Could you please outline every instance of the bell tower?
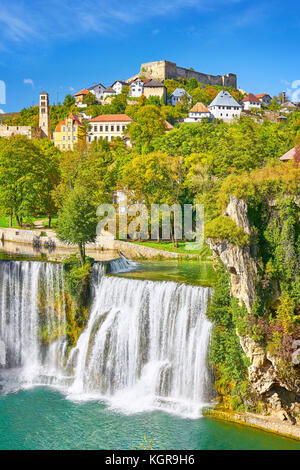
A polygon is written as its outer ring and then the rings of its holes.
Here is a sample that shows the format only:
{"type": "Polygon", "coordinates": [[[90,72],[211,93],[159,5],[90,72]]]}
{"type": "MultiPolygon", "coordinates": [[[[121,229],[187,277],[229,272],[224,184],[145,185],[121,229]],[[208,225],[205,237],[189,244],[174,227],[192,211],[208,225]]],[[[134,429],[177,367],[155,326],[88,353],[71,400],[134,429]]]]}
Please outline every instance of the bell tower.
{"type": "Polygon", "coordinates": [[[41,94],[40,92],[39,111],[39,126],[41,130],[41,138],[46,138],[44,137],[50,138],[50,125],[49,104],[49,96],[46,92],[42,92],[41,94]]]}

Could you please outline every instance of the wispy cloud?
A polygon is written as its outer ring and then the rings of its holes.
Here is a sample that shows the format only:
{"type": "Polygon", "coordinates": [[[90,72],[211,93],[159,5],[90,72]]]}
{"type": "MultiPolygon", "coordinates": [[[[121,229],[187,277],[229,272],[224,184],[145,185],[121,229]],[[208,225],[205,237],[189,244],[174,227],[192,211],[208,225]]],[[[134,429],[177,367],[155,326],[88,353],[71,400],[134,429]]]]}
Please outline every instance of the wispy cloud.
{"type": "Polygon", "coordinates": [[[31,85],[33,89],[34,87],[34,81],[30,78],[25,78],[23,81],[23,83],[27,85],[31,85]]]}
{"type": "Polygon", "coordinates": [[[4,110],[0,109],[0,114],[4,114],[4,110]]]}
{"type": "Polygon", "coordinates": [[[121,34],[122,27],[143,23],[150,19],[158,18],[166,16],[169,18],[178,15],[182,10],[190,11],[194,10],[205,12],[217,11],[218,8],[244,2],[244,0],[158,0],[154,1],[144,0],[136,0],[132,2],[125,2],[121,0],[63,0],[47,0],[31,0],[29,4],[26,0],[16,0],[12,3],[8,0],[0,0],[1,5],[0,24],[0,48],[8,42],[15,44],[29,43],[35,41],[46,42],[59,39],[72,40],[80,36],[121,34]]]}

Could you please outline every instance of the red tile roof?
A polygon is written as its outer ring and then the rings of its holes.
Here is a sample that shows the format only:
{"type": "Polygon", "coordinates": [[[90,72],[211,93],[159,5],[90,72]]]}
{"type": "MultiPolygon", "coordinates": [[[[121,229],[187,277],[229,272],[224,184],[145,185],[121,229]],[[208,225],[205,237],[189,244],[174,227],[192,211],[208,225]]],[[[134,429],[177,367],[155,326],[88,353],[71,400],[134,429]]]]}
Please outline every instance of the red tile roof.
{"type": "Polygon", "coordinates": [[[73,119],[72,120],[72,125],[82,126],[82,122],[81,122],[79,117],[77,115],[73,115],[71,112],[68,117],[64,120],[58,123],[55,129],[55,132],[61,132],[61,128],[63,125],[67,125],[66,120],[69,118],[73,119]]]}
{"type": "Polygon", "coordinates": [[[133,121],[130,117],[125,114],[103,114],[88,121],[91,122],[131,122],[133,121]]]}
{"type": "Polygon", "coordinates": [[[270,96],[270,95],[266,93],[264,93],[260,94],[254,95],[257,96],[255,97],[259,99],[264,97],[265,96],[270,96]]]}
{"type": "Polygon", "coordinates": [[[255,102],[259,103],[259,101],[258,97],[251,93],[250,93],[241,101],[243,102],[247,102],[252,101],[250,102],[255,102]]]}
{"type": "Polygon", "coordinates": [[[73,96],[75,96],[86,95],[90,93],[87,89],[84,89],[80,91],[73,96]]]}

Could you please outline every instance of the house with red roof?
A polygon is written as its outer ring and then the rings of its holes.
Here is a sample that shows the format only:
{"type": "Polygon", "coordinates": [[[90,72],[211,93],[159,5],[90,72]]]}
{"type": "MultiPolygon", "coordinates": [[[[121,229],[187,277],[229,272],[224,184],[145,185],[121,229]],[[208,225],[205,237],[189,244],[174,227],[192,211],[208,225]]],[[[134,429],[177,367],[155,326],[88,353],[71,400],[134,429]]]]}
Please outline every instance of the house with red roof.
{"type": "Polygon", "coordinates": [[[261,104],[267,107],[271,104],[272,98],[269,94],[265,93],[261,93],[263,94],[259,94],[255,95],[258,100],[259,100],[261,104]]]}
{"type": "Polygon", "coordinates": [[[90,128],[88,132],[87,141],[90,142],[99,140],[104,139],[110,142],[117,138],[124,138],[129,124],[133,121],[130,117],[125,114],[105,114],[96,117],[88,121],[90,128]]]}
{"type": "Polygon", "coordinates": [[[82,103],[84,99],[90,92],[90,91],[86,89],[82,89],[82,90],[75,94],[74,93],[75,101],[75,105],[82,104],[82,103]]]}
{"type": "Polygon", "coordinates": [[[250,93],[241,101],[243,108],[244,111],[248,111],[252,109],[261,109],[261,103],[257,97],[254,94],[250,93]]]}
{"type": "Polygon", "coordinates": [[[74,150],[74,147],[79,143],[85,141],[85,133],[83,124],[81,116],[70,113],[64,120],[58,123],[56,127],[53,135],[54,139],[54,144],[59,150],[63,151],[74,150]]]}

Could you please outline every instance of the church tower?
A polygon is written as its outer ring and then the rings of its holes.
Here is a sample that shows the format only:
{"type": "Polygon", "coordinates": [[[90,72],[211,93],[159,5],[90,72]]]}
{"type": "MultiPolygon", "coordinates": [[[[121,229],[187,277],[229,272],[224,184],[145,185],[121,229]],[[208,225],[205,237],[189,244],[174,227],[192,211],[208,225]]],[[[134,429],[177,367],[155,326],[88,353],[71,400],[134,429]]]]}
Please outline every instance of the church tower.
{"type": "Polygon", "coordinates": [[[46,138],[44,137],[50,138],[50,125],[49,104],[49,96],[46,92],[42,92],[41,94],[40,92],[39,111],[39,126],[41,130],[41,138],[46,138]]]}

